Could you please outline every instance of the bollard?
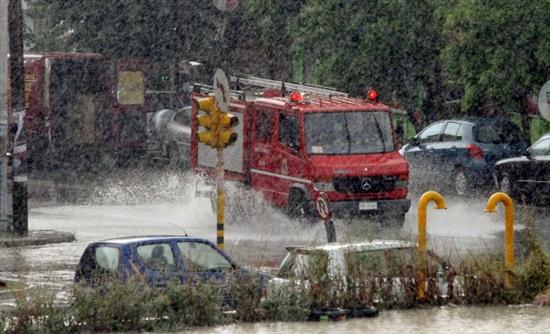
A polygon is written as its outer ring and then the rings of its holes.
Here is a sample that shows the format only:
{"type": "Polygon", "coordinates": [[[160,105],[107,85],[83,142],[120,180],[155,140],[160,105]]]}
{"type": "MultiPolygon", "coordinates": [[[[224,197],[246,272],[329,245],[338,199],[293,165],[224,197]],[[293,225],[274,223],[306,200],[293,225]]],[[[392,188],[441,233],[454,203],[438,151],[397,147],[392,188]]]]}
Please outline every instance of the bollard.
{"type": "Polygon", "coordinates": [[[513,278],[512,276],[515,270],[515,257],[514,234],[514,205],[513,201],[509,195],[502,192],[494,193],[489,199],[485,211],[491,213],[496,211],[496,207],[499,202],[503,204],[505,208],[505,264],[506,268],[505,279],[505,287],[510,288],[513,284],[513,278]]]}
{"type": "Polygon", "coordinates": [[[438,192],[432,191],[428,191],[422,195],[419,201],[418,210],[418,267],[417,285],[418,287],[417,297],[420,301],[425,299],[425,287],[424,285],[425,279],[427,249],[427,206],[430,201],[435,201],[437,209],[446,209],[444,198],[438,192]]]}

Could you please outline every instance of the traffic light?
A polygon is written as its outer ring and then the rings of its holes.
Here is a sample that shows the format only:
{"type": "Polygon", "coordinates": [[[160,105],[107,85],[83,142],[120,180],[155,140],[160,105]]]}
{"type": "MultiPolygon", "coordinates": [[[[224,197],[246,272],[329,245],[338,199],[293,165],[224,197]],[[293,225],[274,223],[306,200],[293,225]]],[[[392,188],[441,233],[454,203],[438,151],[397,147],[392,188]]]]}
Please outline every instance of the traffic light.
{"type": "Polygon", "coordinates": [[[221,111],[218,107],[216,100],[214,96],[210,96],[208,97],[192,99],[197,109],[205,113],[205,114],[196,116],[199,125],[207,130],[197,131],[197,139],[203,143],[214,148],[224,148],[236,142],[239,135],[231,128],[239,124],[239,119],[235,116],[221,111]]]}
{"type": "Polygon", "coordinates": [[[217,145],[220,148],[224,148],[236,142],[238,138],[238,134],[234,131],[233,127],[239,125],[239,120],[236,116],[226,113],[221,113],[219,121],[219,135],[217,145]]]}
{"type": "Polygon", "coordinates": [[[198,110],[204,112],[205,114],[197,116],[197,120],[200,127],[201,126],[206,129],[197,132],[197,139],[201,142],[205,144],[210,146],[215,147],[217,143],[217,127],[220,110],[219,112],[215,98],[216,97],[210,96],[211,97],[200,98],[196,98],[192,100],[198,110]]]}

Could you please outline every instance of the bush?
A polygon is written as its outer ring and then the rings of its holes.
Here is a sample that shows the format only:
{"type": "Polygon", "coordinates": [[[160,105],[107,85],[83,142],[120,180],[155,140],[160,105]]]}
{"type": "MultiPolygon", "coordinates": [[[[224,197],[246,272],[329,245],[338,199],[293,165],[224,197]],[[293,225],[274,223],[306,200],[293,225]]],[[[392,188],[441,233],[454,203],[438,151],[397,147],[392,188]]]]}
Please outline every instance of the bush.
{"type": "Polygon", "coordinates": [[[290,283],[282,287],[273,289],[261,304],[262,311],[266,320],[279,321],[305,321],[310,313],[311,307],[311,296],[303,281],[290,281],[290,283]]]}

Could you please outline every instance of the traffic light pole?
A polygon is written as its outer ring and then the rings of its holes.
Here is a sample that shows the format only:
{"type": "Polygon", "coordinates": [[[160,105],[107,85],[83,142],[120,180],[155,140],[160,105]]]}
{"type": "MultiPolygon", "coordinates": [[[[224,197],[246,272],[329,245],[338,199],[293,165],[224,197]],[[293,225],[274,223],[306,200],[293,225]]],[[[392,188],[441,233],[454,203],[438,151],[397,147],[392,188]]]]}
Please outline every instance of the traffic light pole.
{"type": "Polygon", "coordinates": [[[7,180],[8,191],[12,196],[12,207],[8,211],[9,232],[20,236],[28,234],[28,214],[27,191],[27,164],[26,160],[27,150],[25,128],[24,124],[25,112],[24,87],[23,32],[23,16],[21,0],[9,0],[8,9],[9,50],[10,52],[9,67],[11,86],[11,115],[8,115],[7,124],[8,146],[8,151],[11,155],[8,161],[8,182],[7,180]]]}
{"type": "Polygon", "coordinates": [[[217,217],[217,245],[220,249],[224,250],[224,216],[225,202],[224,179],[224,159],[223,148],[217,148],[216,179],[216,191],[217,199],[216,197],[217,217]]]}

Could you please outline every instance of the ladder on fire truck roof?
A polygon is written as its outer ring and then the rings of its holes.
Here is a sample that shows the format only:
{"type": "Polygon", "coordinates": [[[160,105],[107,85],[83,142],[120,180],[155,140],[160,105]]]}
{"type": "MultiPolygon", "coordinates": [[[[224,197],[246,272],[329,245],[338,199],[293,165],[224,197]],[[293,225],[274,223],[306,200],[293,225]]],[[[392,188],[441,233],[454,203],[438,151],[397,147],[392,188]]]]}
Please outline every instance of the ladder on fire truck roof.
{"type": "Polygon", "coordinates": [[[235,84],[236,88],[240,90],[242,85],[257,87],[262,88],[279,89],[283,92],[290,91],[300,91],[300,92],[317,96],[328,97],[335,96],[348,97],[347,93],[338,91],[334,88],[310,84],[300,84],[289,82],[268,79],[251,76],[230,76],[230,82],[235,84]]]}

